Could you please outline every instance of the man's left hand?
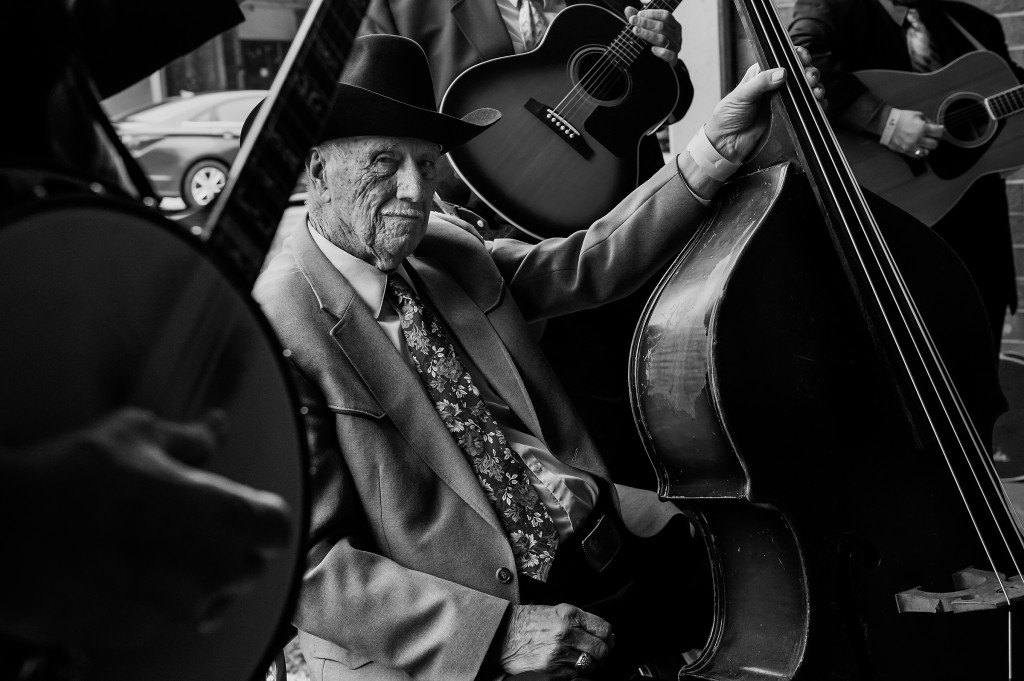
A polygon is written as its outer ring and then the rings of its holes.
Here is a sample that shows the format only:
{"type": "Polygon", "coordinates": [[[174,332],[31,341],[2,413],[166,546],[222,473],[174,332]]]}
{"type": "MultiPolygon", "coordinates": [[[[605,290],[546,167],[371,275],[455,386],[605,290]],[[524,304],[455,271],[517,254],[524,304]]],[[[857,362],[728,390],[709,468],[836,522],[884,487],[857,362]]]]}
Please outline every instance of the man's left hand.
{"type": "MultiPolygon", "coordinates": [[[[768,120],[768,107],[762,103],[764,95],[781,87],[787,78],[785,68],[777,68],[762,72],[755,63],[747,71],[740,84],[716,105],[705,127],[708,139],[719,153],[729,160],[738,163],[743,162],[753,151],[767,128],[768,120]]],[[[804,67],[804,77],[822,107],[827,106],[824,89],[820,84],[820,75],[817,69],[811,65],[811,56],[806,49],[797,46],[796,51],[804,67]]]]}
{"type": "Polygon", "coordinates": [[[682,45],[682,31],[681,26],[670,11],[647,9],[638,10],[633,7],[627,7],[624,14],[631,25],[634,34],[652,45],[651,52],[659,58],[674,66],[678,58],[678,54],[682,45]]]}

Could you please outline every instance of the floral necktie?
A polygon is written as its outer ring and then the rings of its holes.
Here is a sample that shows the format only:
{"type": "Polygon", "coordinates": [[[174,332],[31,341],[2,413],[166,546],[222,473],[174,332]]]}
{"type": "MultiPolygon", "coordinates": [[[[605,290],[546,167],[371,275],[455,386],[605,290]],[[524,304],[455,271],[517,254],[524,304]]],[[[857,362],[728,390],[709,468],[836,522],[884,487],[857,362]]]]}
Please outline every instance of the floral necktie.
{"type": "Polygon", "coordinates": [[[923,22],[917,9],[909,8],[906,15],[906,37],[908,49],[913,71],[921,73],[931,72],[941,68],[942,64],[929,31],[923,22]]]}
{"type": "Polygon", "coordinates": [[[540,43],[547,28],[546,17],[542,11],[543,3],[536,0],[517,0],[519,7],[519,25],[526,51],[531,51],[540,43]]]}
{"type": "Polygon", "coordinates": [[[441,418],[472,466],[488,498],[500,517],[509,540],[519,573],[545,582],[558,544],[557,529],[530,481],[525,464],[507,445],[504,435],[484,402],[439,321],[400,276],[391,273],[387,281],[387,292],[400,314],[400,322],[416,369],[441,418]]]}

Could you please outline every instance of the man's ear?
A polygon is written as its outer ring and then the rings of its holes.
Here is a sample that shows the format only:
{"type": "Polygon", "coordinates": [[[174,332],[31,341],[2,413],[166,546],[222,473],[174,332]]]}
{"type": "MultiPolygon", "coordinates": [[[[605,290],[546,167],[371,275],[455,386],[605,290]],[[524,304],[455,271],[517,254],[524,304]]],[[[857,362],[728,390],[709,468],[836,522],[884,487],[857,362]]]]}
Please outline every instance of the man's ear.
{"type": "Polygon", "coordinates": [[[326,158],[323,150],[319,147],[314,147],[309,151],[307,176],[310,181],[310,186],[308,190],[314,192],[324,201],[329,201],[329,194],[327,190],[327,183],[325,178],[326,166],[326,158]]]}

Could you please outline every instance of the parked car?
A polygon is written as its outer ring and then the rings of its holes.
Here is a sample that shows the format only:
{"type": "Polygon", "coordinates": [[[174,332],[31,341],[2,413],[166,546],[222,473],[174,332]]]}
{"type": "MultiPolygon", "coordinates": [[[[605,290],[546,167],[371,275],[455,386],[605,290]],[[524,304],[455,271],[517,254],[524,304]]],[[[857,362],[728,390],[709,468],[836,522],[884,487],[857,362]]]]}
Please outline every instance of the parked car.
{"type": "Polygon", "coordinates": [[[246,116],[269,92],[262,90],[242,90],[200,94],[184,97],[175,97],[122,114],[112,120],[125,145],[138,161],[161,197],[181,197],[187,207],[208,205],[225,184],[229,168],[239,150],[239,134],[246,116]]]}

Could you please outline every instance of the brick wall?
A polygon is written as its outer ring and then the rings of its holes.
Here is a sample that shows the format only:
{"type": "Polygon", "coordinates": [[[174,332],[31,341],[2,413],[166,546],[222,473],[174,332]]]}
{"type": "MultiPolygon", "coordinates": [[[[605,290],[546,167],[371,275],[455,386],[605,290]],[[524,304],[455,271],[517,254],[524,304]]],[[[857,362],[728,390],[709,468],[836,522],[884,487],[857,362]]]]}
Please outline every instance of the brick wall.
{"type": "MultiPolygon", "coordinates": [[[[962,0],[981,8],[999,17],[1003,25],[1011,57],[1019,64],[1024,65],[1024,0],[962,0]]],[[[1024,169],[1017,171],[1008,178],[1007,189],[1017,274],[1018,294],[1024,307],[1024,169]]],[[[730,89],[754,59],[754,54],[743,34],[741,25],[732,8],[732,31],[735,37],[730,64],[725,65],[726,73],[731,73],[732,80],[723,85],[730,89]]],[[[1024,309],[1008,319],[1004,329],[1003,350],[1024,353],[1024,309]]],[[[788,25],[792,12],[793,0],[776,0],[784,25],[788,25]]]]}

